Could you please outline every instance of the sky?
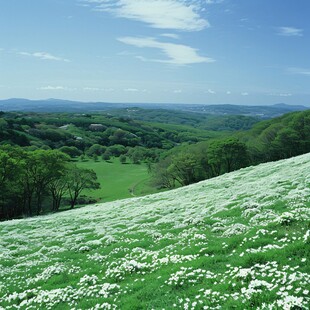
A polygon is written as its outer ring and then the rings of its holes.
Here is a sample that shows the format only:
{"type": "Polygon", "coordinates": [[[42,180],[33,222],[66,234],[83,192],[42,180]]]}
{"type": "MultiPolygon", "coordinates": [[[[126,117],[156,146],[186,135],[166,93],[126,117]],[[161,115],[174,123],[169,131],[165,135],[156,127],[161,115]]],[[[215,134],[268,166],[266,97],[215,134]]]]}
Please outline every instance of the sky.
{"type": "Polygon", "coordinates": [[[41,99],[54,98],[84,101],[147,103],[232,104],[263,105],[281,103],[310,105],[310,0],[117,0],[0,0],[0,99],[15,98],[41,99]]]}

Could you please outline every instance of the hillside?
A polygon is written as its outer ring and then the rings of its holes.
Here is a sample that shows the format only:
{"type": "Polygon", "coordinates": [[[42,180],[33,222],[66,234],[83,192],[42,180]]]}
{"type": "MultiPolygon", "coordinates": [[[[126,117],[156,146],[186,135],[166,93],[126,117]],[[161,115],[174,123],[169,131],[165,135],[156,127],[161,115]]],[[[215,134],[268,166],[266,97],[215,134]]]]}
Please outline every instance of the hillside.
{"type": "MultiPolygon", "coordinates": [[[[48,147],[53,149],[65,146],[73,146],[84,152],[87,149],[94,144],[98,144],[106,146],[121,145],[128,147],[140,146],[148,148],[153,148],[168,149],[179,143],[186,142],[194,142],[226,135],[228,134],[224,132],[217,132],[217,128],[213,129],[193,128],[191,123],[184,125],[180,123],[176,124],[168,121],[166,124],[156,124],[146,121],[138,121],[125,117],[115,117],[107,113],[82,114],[76,113],[48,113],[0,112],[0,144],[8,143],[21,146],[48,147]]],[[[247,128],[251,127],[248,123],[247,119],[241,120],[234,124],[234,120],[232,120],[229,131],[236,130],[235,126],[240,129],[244,126],[247,128]]],[[[153,118],[153,123],[157,120],[153,118]]]]}
{"type": "Polygon", "coordinates": [[[310,259],[309,245],[310,241],[309,221],[310,217],[310,153],[297,157],[246,168],[186,187],[163,193],[90,206],[79,209],[47,216],[0,223],[0,309],[210,309],[309,309],[310,259]]]}

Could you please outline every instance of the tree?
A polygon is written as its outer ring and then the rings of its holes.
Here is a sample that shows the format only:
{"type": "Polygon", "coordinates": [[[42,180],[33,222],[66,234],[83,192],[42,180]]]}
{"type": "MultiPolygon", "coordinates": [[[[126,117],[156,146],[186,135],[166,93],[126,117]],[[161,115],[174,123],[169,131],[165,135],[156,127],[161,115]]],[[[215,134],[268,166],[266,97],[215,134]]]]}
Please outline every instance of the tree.
{"type": "Polygon", "coordinates": [[[211,143],[207,152],[208,158],[208,162],[211,166],[213,170],[215,176],[241,168],[246,166],[248,161],[248,156],[247,149],[246,145],[235,138],[230,138],[223,140],[218,140],[211,143]]]}
{"type": "Polygon", "coordinates": [[[119,159],[121,164],[125,164],[127,160],[127,157],[126,156],[122,154],[123,155],[120,155],[119,159]]]}
{"type": "Polygon", "coordinates": [[[125,146],[118,144],[114,144],[116,145],[113,145],[107,148],[107,149],[111,154],[111,156],[119,157],[121,155],[126,153],[126,151],[127,151],[125,146]]]}
{"type": "Polygon", "coordinates": [[[26,197],[28,201],[28,210],[31,216],[32,212],[32,202],[33,198],[36,198],[36,212],[38,216],[42,211],[42,203],[43,197],[48,187],[49,183],[61,177],[68,161],[69,157],[63,153],[58,151],[53,151],[37,150],[27,154],[26,158],[25,175],[25,191],[26,197]]]}
{"type": "Polygon", "coordinates": [[[20,190],[19,186],[20,184],[19,179],[21,178],[22,166],[23,164],[21,160],[12,156],[12,152],[7,147],[6,150],[0,150],[0,218],[6,218],[8,219],[13,217],[20,212],[18,209],[18,200],[20,197],[20,190]]]}
{"type": "Polygon", "coordinates": [[[289,157],[295,156],[301,153],[301,148],[302,140],[298,132],[295,130],[291,128],[283,128],[278,132],[276,137],[274,141],[272,142],[271,146],[273,150],[275,158],[277,159],[281,159],[289,157]]]}
{"type": "Polygon", "coordinates": [[[48,189],[51,194],[52,198],[52,211],[58,211],[60,207],[62,199],[67,192],[68,190],[68,181],[66,177],[64,171],[64,174],[58,178],[53,179],[48,185],[48,189]]]}
{"type": "Polygon", "coordinates": [[[87,189],[90,190],[99,189],[100,185],[97,181],[97,176],[95,172],[93,170],[89,169],[85,169],[77,168],[76,166],[72,166],[68,172],[67,181],[68,179],[67,186],[70,199],[70,205],[72,210],[76,204],[77,200],[80,195],[82,191],[87,189]]]}
{"type": "Polygon", "coordinates": [[[106,147],[99,144],[94,144],[86,151],[86,155],[90,157],[93,157],[95,155],[100,156],[106,151],[106,147]]]}
{"type": "Polygon", "coordinates": [[[106,161],[109,161],[111,157],[111,154],[108,149],[103,155],[102,153],[102,159],[106,161]]]}
{"type": "Polygon", "coordinates": [[[156,169],[153,170],[153,181],[154,185],[158,188],[166,188],[170,189],[175,187],[176,179],[175,181],[175,176],[168,171],[168,167],[171,165],[172,161],[171,162],[171,157],[168,157],[158,162],[156,166],[156,169]]]}
{"type": "Polygon", "coordinates": [[[59,151],[60,151],[68,155],[73,158],[76,157],[80,156],[82,154],[82,150],[81,152],[77,147],[73,146],[64,146],[60,148],[59,147],[59,151]]]}
{"type": "Polygon", "coordinates": [[[167,171],[172,174],[174,179],[178,181],[182,186],[188,185],[195,182],[200,181],[199,174],[200,167],[199,162],[197,156],[194,155],[196,154],[183,152],[172,158],[172,162],[170,166],[168,167],[167,171]]]}

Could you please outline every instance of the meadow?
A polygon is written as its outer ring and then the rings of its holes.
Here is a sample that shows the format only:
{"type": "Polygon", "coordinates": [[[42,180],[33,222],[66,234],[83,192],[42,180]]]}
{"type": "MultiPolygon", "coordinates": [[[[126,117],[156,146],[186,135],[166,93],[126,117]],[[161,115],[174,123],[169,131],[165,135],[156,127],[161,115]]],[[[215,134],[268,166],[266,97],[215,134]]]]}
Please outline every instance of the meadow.
{"type": "Polygon", "coordinates": [[[310,226],[310,153],[297,157],[246,168],[192,185],[167,192],[93,205],[60,213],[20,220],[14,220],[0,223],[0,309],[94,309],[192,309],[308,309],[310,305],[309,293],[310,281],[310,226]]]}
{"type": "Polygon", "coordinates": [[[96,161],[92,160],[82,161],[77,161],[76,163],[79,168],[93,169],[96,173],[101,186],[100,189],[89,191],[85,191],[82,193],[101,202],[106,202],[120,199],[149,194],[156,192],[156,188],[151,185],[151,177],[147,170],[147,166],[143,163],[139,164],[135,164],[129,163],[121,164],[118,158],[113,158],[112,160],[106,161],[100,159],[96,161]]]}

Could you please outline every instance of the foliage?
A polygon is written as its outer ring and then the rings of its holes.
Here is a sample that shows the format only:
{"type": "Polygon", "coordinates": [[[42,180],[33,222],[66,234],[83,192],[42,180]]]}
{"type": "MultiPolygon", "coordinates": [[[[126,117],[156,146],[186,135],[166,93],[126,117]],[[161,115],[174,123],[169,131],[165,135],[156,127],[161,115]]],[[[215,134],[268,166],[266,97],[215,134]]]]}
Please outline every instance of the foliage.
{"type": "Polygon", "coordinates": [[[26,151],[19,147],[3,146],[0,150],[0,219],[8,219],[13,217],[38,215],[48,210],[55,211],[59,209],[62,198],[67,193],[70,197],[71,208],[75,205],[78,197],[84,189],[97,189],[99,185],[96,181],[96,174],[91,170],[80,169],[69,163],[69,157],[62,152],[51,150],[42,150],[26,151]],[[51,199],[52,201],[52,206],[47,202],[47,210],[43,210],[43,203],[51,199]]]}
{"type": "Polygon", "coordinates": [[[67,175],[66,175],[68,191],[70,199],[70,203],[71,209],[73,209],[76,203],[78,198],[83,190],[87,189],[89,190],[93,190],[97,189],[101,186],[100,185],[97,181],[97,177],[95,172],[93,170],[89,169],[82,169],[75,166],[70,169],[69,170],[67,175]]]}
{"type": "Polygon", "coordinates": [[[249,161],[246,145],[235,138],[227,138],[229,139],[214,141],[210,144],[207,152],[208,162],[212,169],[215,176],[219,175],[223,173],[230,172],[246,166],[249,161]]]}
{"type": "Polygon", "coordinates": [[[256,163],[282,159],[310,152],[310,110],[307,111],[290,113],[274,119],[258,123],[249,132],[240,134],[240,139],[247,144],[253,162],[256,163]]]}
{"type": "Polygon", "coordinates": [[[226,138],[214,139],[194,145],[190,145],[186,144],[175,148],[162,157],[157,166],[153,171],[154,177],[154,183],[161,188],[167,188],[194,183],[200,180],[213,177],[251,165],[290,157],[310,152],[310,111],[291,113],[278,118],[258,123],[250,131],[238,133],[226,138]],[[199,151],[199,146],[203,146],[199,151]],[[196,172],[200,172],[199,177],[196,172]]]}

